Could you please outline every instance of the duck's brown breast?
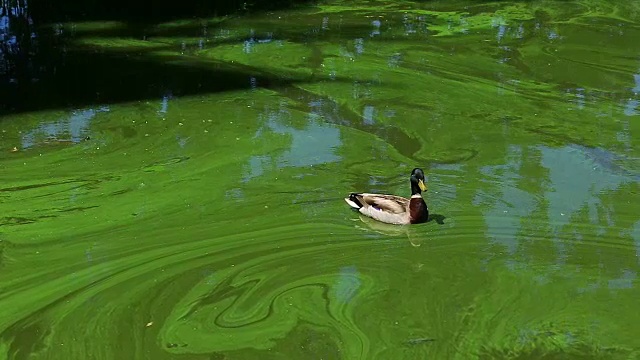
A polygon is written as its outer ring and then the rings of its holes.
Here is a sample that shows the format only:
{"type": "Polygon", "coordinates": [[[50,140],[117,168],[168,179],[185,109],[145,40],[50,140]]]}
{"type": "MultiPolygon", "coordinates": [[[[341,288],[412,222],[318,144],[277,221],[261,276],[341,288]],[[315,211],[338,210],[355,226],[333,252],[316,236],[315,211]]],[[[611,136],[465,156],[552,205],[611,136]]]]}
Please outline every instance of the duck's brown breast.
{"type": "Polygon", "coordinates": [[[426,204],[421,197],[412,197],[409,203],[409,207],[410,223],[414,224],[415,223],[422,223],[427,221],[428,217],[428,209],[426,204]]]}

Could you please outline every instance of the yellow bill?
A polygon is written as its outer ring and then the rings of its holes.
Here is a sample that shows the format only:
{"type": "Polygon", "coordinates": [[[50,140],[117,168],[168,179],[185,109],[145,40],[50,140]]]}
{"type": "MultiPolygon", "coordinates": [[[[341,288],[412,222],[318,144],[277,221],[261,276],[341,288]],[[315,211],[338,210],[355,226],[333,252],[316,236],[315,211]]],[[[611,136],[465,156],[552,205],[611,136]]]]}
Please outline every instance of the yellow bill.
{"type": "Polygon", "coordinates": [[[419,180],[418,184],[420,188],[422,191],[426,191],[427,189],[427,187],[423,180],[419,180]]]}

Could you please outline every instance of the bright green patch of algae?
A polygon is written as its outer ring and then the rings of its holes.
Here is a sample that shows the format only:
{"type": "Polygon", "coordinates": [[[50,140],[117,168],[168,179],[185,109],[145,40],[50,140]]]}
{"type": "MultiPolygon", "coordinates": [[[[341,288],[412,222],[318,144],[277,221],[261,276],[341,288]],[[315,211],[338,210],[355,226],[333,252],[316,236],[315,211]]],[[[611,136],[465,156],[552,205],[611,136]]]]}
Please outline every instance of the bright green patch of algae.
{"type": "MultiPolygon", "coordinates": [[[[453,5],[404,3],[402,12],[386,2],[382,8],[326,8],[299,13],[279,13],[225,23],[201,50],[197,38],[162,37],[162,51],[150,37],[148,51],[130,44],[136,55],[186,65],[243,67],[247,72],[247,89],[183,98],[154,99],[87,110],[46,112],[3,118],[1,139],[7,150],[0,154],[0,309],[0,348],[6,358],[147,358],[280,359],[303,358],[356,359],[422,358],[471,359],[625,359],[638,357],[637,275],[640,234],[637,99],[634,89],[638,63],[625,54],[637,48],[633,26],[612,34],[617,5],[602,1],[597,30],[582,28],[581,21],[594,14],[594,2],[469,4],[469,9],[459,13],[472,27],[451,21],[459,30],[444,34],[438,15],[454,20],[453,5]],[[425,195],[435,220],[405,229],[371,223],[348,210],[341,197],[354,189],[408,195],[407,173],[417,164],[427,170],[430,190],[425,195]],[[435,17],[419,26],[405,20],[406,11],[435,17]],[[260,83],[266,73],[297,82],[285,85],[260,83]],[[80,132],[74,119],[80,113],[89,117],[80,132]],[[281,24],[284,18],[293,27],[287,31],[281,24]]],[[[79,45],[126,52],[125,39],[107,39],[97,44],[88,37],[77,39],[79,45]]],[[[630,5],[627,21],[637,21],[630,5]]]]}

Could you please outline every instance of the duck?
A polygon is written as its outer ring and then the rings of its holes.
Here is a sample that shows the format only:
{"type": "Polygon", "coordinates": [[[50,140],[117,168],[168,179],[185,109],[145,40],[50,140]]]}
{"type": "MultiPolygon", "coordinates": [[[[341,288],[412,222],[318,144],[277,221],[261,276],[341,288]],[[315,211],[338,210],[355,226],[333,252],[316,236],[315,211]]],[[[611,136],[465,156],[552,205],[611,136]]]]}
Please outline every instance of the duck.
{"type": "Polygon", "coordinates": [[[415,167],[410,174],[411,196],[409,199],[400,196],[392,195],[369,193],[352,193],[344,199],[349,206],[360,213],[373,219],[384,223],[398,225],[417,224],[427,222],[429,215],[429,210],[422,196],[422,191],[428,191],[425,182],[424,170],[415,167]]]}

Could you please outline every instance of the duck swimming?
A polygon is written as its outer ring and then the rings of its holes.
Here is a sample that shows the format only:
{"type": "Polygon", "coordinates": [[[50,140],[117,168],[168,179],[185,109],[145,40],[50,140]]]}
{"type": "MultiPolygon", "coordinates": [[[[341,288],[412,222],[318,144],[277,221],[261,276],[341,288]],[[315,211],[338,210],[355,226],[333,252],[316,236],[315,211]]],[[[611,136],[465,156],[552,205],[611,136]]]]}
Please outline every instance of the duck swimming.
{"type": "Polygon", "coordinates": [[[428,219],[429,213],[427,205],[422,197],[421,192],[427,190],[423,169],[418,168],[414,168],[410,174],[411,194],[410,199],[393,195],[366,193],[351,193],[348,198],[343,199],[353,208],[357,210],[362,214],[384,223],[399,225],[425,223],[428,219]]]}

